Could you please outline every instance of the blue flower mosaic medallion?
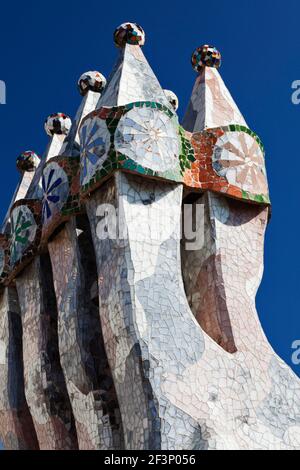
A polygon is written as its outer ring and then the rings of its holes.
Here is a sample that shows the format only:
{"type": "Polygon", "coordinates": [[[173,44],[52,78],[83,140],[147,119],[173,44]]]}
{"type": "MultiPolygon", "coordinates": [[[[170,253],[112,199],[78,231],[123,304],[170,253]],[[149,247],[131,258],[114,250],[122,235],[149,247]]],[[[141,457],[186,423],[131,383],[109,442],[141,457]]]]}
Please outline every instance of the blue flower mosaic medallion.
{"type": "Polygon", "coordinates": [[[60,211],[63,206],[67,200],[69,193],[69,185],[68,178],[66,174],[62,168],[55,162],[49,163],[44,170],[42,178],[42,188],[43,192],[42,207],[42,220],[44,224],[50,219],[54,212],[60,211]]]}
{"type": "Polygon", "coordinates": [[[80,179],[81,185],[87,184],[93,176],[106,159],[110,146],[110,135],[105,121],[101,119],[92,117],[92,118],[86,120],[83,125],[80,131],[81,151],[81,174],[80,179]]]}

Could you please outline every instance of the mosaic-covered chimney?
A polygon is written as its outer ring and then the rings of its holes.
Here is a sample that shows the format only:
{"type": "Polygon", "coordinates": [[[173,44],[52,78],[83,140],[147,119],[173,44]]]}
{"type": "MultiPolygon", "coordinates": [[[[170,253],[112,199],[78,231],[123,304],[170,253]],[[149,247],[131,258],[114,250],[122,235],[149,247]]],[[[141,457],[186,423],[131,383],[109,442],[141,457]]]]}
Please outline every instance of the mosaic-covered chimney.
{"type": "Polygon", "coordinates": [[[255,306],[255,298],[263,272],[264,234],[271,214],[263,144],[257,134],[249,128],[220,75],[221,55],[211,44],[198,47],[192,55],[192,65],[198,76],[181,126],[177,117],[178,100],[173,91],[163,89],[141,50],[145,40],[144,30],[136,23],[124,23],[113,33],[119,55],[108,82],[99,71],[88,71],[79,78],[78,87],[82,100],[73,121],[64,113],[51,114],[44,125],[50,141],[41,159],[32,151],[23,152],[16,162],[22,177],[6,216],[0,237],[0,437],[6,449],[192,450],[221,449],[300,449],[300,380],[276,354],[263,333],[255,306]]]}

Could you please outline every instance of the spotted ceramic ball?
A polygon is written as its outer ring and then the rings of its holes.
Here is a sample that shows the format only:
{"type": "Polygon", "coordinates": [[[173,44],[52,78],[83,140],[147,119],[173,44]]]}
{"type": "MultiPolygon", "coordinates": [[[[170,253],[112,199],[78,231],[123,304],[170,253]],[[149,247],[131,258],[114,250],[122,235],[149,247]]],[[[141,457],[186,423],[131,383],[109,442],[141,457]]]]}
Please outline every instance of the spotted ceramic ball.
{"type": "Polygon", "coordinates": [[[204,45],[197,48],[194,52],[191,59],[192,65],[195,70],[199,72],[204,68],[202,67],[208,67],[219,68],[221,64],[221,55],[219,51],[215,47],[208,45],[204,45]]]}
{"type": "Polygon", "coordinates": [[[17,168],[22,172],[32,172],[36,169],[40,162],[40,159],[38,155],[34,152],[29,150],[29,151],[22,152],[17,158],[16,161],[17,168]]]}
{"type": "Polygon", "coordinates": [[[145,34],[142,28],[138,24],[134,23],[128,23],[130,22],[121,24],[115,31],[114,34],[114,41],[117,47],[123,48],[127,44],[143,46],[145,42],[145,34]]]}
{"type": "Polygon", "coordinates": [[[78,81],[78,86],[80,93],[82,96],[86,95],[88,91],[91,91],[101,93],[105,87],[106,85],[106,81],[105,77],[99,72],[97,71],[90,71],[81,75],[81,76],[78,81]]]}
{"type": "Polygon", "coordinates": [[[177,110],[179,106],[179,102],[178,98],[175,94],[175,93],[170,90],[166,90],[165,88],[164,92],[167,99],[175,111],[177,110]]]}
{"type": "Polygon", "coordinates": [[[56,114],[51,114],[46,120],[44,125],[46,133],[50,136],[52,136],[55,134],[62,134],[67,135],[71,127],[72,123],[70,117],[63,113],[54,113],[56,114]]]}

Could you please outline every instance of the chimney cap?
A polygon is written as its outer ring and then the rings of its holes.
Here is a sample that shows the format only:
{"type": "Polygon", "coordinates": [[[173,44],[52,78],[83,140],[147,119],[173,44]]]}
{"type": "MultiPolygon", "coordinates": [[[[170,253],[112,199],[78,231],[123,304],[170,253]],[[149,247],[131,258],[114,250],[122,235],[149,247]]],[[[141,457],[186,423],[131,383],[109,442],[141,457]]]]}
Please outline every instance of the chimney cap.
{"type": "Polygon", "coordinates": [[[40,162],[40,157],[34,152],[30,150],[28,150],[23,152],[17,157],[16,162],[17,169],[22,172],[32,172],[36,169],[40,162]]]}
{"type": "Polygon", "coordinates": [[[115,31],[113,36],[114,38],[115,45],[120,48],[124,48],[126,44],[134,45],[143,46],[145,42],[145,35],[144,31],[141,26],[136,23],[127,22],[121,24],[115,31]]]}
{"type": "Polygon", "coordinates": [[[69,116],[63,113],[55,113],[50,115],[49,115],[47,119],[45,121],[44,127],[46,132],[49,136],[53,136],[55,134],[62,135],[67,135],[71,127],[72,122],[69,116]]]}
{"type": "Polygon", "coordinates": [[[192,55],[191,60],[192,65],[195,71],[200,72],[206,67],[219,68],[221,65],[221,54],[214,46],[208,45],[203,45],[195,49],[192,55]]]}
{"type": "Polygon", "coordinates": [[[169,103],[170,103],[174,110],[174,111],[178,111],[177,110],[179,106],[179,102],[178,98],[174,92],[170,90],[165,89],[163,90],[169,103]]]}
{"type": "Polygon", "coordinates": [[[80,77],[78,81],[78,88],[81,95],[85,96],[89,90],[90,91],[101,93],[105,87],[106,85],[106,79],[100,72],[96,71],[90,71],[83,73],[80,77]]]}

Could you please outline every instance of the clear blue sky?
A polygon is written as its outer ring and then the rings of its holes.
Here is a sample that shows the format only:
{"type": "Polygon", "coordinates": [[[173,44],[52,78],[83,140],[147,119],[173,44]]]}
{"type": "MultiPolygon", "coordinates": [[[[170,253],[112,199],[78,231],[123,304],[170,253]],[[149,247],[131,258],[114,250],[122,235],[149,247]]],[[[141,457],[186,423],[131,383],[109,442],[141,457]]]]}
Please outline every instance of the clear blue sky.
{"type": "MultiPolygon", "coordinates": [[[[266,147],[268,175],[273,206],[273,215],[267,234],[264,278],[258,296],[258,309],[266,334],[278,353],[291,365],[291,343],[300,337],[300,254],[297,249],[300,226],[298,184],[299,157],[298,142],[300,126],[300,107],[291,103],[291,83],[300,77],[300,41],[299,28],[300,0],[216,0],[212,2],[193,0],[180,2],[157,0],[136,2],[91,0],[83,1],[44,2],[27,0],[1,3],[0,51],[1,55],[0,80],[5,80],[7,87],[7,104],[0,107],[1,202],[0,217],[4,215],[18,178],[14,159],[23,150],[32,149],[41,154],[48,142],[43,127],[44,117],[53,112],[62,111],[73,116],[81,100],[75,84],[82,72],[97,69],[108,77],[117,55],[112,39],[113,29],[124,21],[140,22],[146,33],[146,43],[144,51],[162,86],[176,92],[181,103],[179,113],[182,117],[196,76],[190,65],[190,56],[196,46],[206,43],[214,44],[222,52],[223,62],[221,73],[250,127],[260,135],[266,147]]],[[[300,375],[300,366],[294,366],[294,370],[300,375]]]]}

